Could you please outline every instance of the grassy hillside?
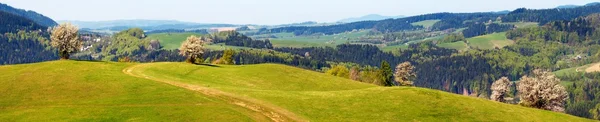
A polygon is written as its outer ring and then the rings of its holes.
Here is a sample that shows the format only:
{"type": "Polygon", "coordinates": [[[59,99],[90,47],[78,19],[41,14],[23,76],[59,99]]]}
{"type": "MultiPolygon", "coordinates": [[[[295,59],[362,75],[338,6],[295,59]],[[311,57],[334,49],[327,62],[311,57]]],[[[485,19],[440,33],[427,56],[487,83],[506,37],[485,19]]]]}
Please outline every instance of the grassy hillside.
{"type": "MultiPolygon", "coordinates": [[[[588,72],[585,70],[592,68],[593,70],[593,66],[599,64],[600,64],[600,63],[596,63],[598,64],[590,64],[582,66],[569,68],[565,69],[563,69],[553,72],[555,75],[560,77],[562,76],[573,75],[582,76],[586,74],[588,72]]],[[[571,81],[566,81],[564,80],[560,82],[562,85],[567,86],[571,85],[575,82],[571,81]]]]}
{"type": "Polygon", "coordinates": [[[505,23],[508,24],[512,24],[516,26],[518,28],[526,28],[532,27],[536,27],[540,26],[538,24],[540,23],[534,22],[517,22],[515,23],[505,23]]]}
{"type": "Polygon", "coordinates": [[[469,38],[466,40],[468,41],[470,46],[474,48],[487,49],[494,49],[495,47],[502,48],[502,47],[510,45],[514,43],[515,42],[506,38],[506,32],[501,32],[503,33],[496,33],[469,38]]]}
{"type": "Polygon", "coordinates": [[[296,36],[291,33],[279,33],[264,35],[258,35],[253,37],[270,37],[267,35],[272,35],[276,37],[270,39],[274,47],[315,47],[334,46],[348,42],[353,41],[358,41],[362,37],[367,37],[368,30],[363,30],[361,31],[357,31],[330,35],[314,36],[316,35],[306,36],[296,36]]]}
{"type": "MultiPolygon", "coordinates": [[[[171,50],[178,49],[181,45],[187,38],[188,37],[192,35],[199,36],[203,36],[203,34],[187,32],[185,33],[165,33],[151,34],[146,38],[150,39],[154,39],[158,40],[165,50],[171,50]]],[[[250,49],[246,47],[231,46],[222,44],[212,44],[210,45],[206,45],[206,48],[212,50],[216,50],[235,49],[250,49]]]]}
{"type": "Polygon", "coordinates": [[[450,49],[463,50],[469,49],[468,48],[466,43],[463,42],[465,41],[457,41],[459,42],[448,43],[438,44],[437,46],[450,49]]]}
{"type": "Polygon", "coordinates": [[[428,28],[432,26],[436,23],[442,20],[426,20],[422,21],[413,23],[410,24],[415,25],[419,25],[425,27],[423,28],[428,28]]]}
{"type": "Polygon", "coordinates": [[[304,119],[312,121],[560,121],[590,121],[585,119],[559,113],[494,102],[487,100],[462,96],[444,92],[420,88],[408,87],[381,87],[360,83],[315,72],[281,65],[273,64],[234,66],[199,66],[180,63],[155,63],[151,64],[143,64],[131,69],[133,74],[141,76],[158,81],[167,81],[203,87],[207,87],[249,98],[260,100],[266,104],[276,106],[294,113],[304,119]]]}
{"type": "Polygon", "coordinates": [[[0,92],[0,121],[195,121],[199,120],[210,121],[267,121],[271,120],[296,121],[558,121],[590,121],[585,119],[563,114],[495,102],[427,89],[411,87],[380,87],[348,80],[311,71],[277,64],[270,64],[235,66],[209,66],[180,63],[157,63],[145,64],[69,61],[54,61],[42,63],[6,66],[0,66],[0,92]]]}
{"type": "Polygon", "coordinates": [[[60,61],[8,66],[0,66],[0,117],[0,121],[130,121],[195,121],[199,120],[218,121],[238,120],[243,121],[265,121],[269,119],[244,108],[229,104],[220,99],[207,96],[173,86],[149,80],[132,77],[123,73],[122,69],[135,64],[96,62],[60,61]]]}
{"type": "Polygon", "coordinates": [[[193,35],[198,36],[202,36],[203,34],[187,32],[188,33],[164,33],[152,34],[148,35],[147,39],[155,39],[159,40],[160,43],[163,48],[169,50],[178,49],[184,40],[185,41],[189,36],[193,35]]]}
{"type": "Polygon", "coordinates": [[[390,46],[380,47],[381,50],[387,52],[397,51],[401,49],[408,49],[408,45],[406,45],[402,44],[404,45],[396,45],[390,46]]]}

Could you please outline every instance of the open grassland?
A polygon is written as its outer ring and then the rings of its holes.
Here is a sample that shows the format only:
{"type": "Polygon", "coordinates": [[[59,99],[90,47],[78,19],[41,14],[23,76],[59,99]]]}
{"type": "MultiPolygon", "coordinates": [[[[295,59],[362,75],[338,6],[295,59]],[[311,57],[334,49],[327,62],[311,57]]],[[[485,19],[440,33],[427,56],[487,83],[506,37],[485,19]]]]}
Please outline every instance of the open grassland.
{"type": "Polygon", "coordinates": [[[460,51],[463,50],[467,50],[468,48],[468,47],[466,43],[463,42],[465,41],[457,41],[459,42],[448,43],[438,44],[437,46],[450,49],[455,49],[460,51]]]}
{"type": "MultiPolygon", "coordinates": [[[[149,39],[154,39],[159,40],[160,44],[164,47],[161,49],[170,50],[179,49],[184,40],[185,41],[189,36],[193,35],[198,36],[204,36],[204,35],[196,33],[191,33],[187,32],[185,33],[164,33],[152,34],[147,37],[149,39]]],[[[206,45],[206,48],[212,50],[216,50],[235,49],[249,49],[251,48],[244,47],[232,46],[221,44],[209,44],[211,45],[206,45]]]]}
{"type": "Polygon", "coordinates": [[[381,50],[386,52],[395,51],[401,50],[408,49],[408,45],[400,44],[402,45],[398,45],[388,46],[382,47],[380,48],[381,50]]]}
{"type": "Polygon", "coordinates": [[[506,38],[506,32],[501,32],[503,33],[496,33],[479,36],[467,39],[469,46],[473,47],[471,48],[488,49],[501,48],[509,45],[514,44],[514,41],[510,40],[506,38]]]}
{"type": "Polygon", "coordinates": [[[564,114],[495,102],[484,99],[473,98],[439,91],[413,87],[381,87],[357,82],[316,72],[278,64],[269,64],[234,66],[193,65],[184,63],[151,63],[145,64],[73,61],[54,61],[41,63],[4,66],[0,66],[0,103],[0,121],[541,121],[591,121],[564,114]]]}
{"type": "MultiPolygon", "coordinates": [[[[586,70],[592,68],[592,66],[595,64],[589,64],[587,65],[576,67],[571,68],[563,69],[553,72],[556,76],[576,75],[577,76],[584,76],[586,72],[586,70]]],[[[564,86],[569,86],[573,84],[573,82],[571,81],[561,81],[561,84],[564,86]]]]}
{"type": "Polygon", "coordinates": [[[335,44],[324,42],[306,41],[287,40],[286,40],[273,39],[269,41],[273,44],[274,47],[293,47],[297,48],[306,47],[323,47],[327,46],[334,47],[335,45],[335,44]]]}
{"type": "Polygon", "coordinates": [[[182,42],[186,40],[187,38],[188,37],[192,35],[199,36],[203,36],[203,34],[186,32],[187,33],[164,33],[152,34],[148,35],[147,39],[154,39],[159,40],[160,43],[164,50],[165,49],[170,50],[177,49],[181,46],[182,42]]]}
{"type": "Polygon", "coordinates": [[[516,26],[518,28],[526,28],[532,27],[536,27],[540,26],[538,24],[540,23],[534,22],[517,22],[515,23],[505,23],[508,24],[512,24],[516,26]]]}
{"type": "MultiPolygon", "coordinates": [[[[296,36],[291,33],[280,33],[270,34],[278,38],[271,38],[270,40],[275,47],[317,47],[334,46],[345,43],[353,41],[357,41],[363,38],[367,37],[369,30],[363,30],[359,31],[349,32],[331,35],[322,35],[316,36],[318,35],[304,36],[296,36]]],[[[255,37],[269,37],[266,35],[258,35],[255,37]]]]}
{"type": "Polygon", "coordinates": [[[468,97],[439,91],[412,87],[380,87],[331,76],[320,73],[292,67],[274,64],[249,65],[241,66],[211,66],[193,65],[181,63],[155,63],[151,64],[143,64],[131,69],[133,74],[147,77],[154,80],[175,82],[214,89],[237,95],[243,98],[250,98],[258,100],[263,104],[276,106],[293,113],[303,119],[311,121],[558,121],[592,121],[564,114],[513,105],[494,102],[488,100],[468,97]]]}
{"type": "Polygon", "coordinates": [[[429,28],[435,24],[436,23],[442,20],[423,20],[425,21],[414,22],[416,23],[411,23],[411,25],[418,26],[416,25],[423,26],[425,28],[429,28]]]}
{"type": "Polygon", "coordinates": [[[0,121],[196,121],[200,120],[211,121],[228,121],[232,120],[243,121],[268,121],[269,119],[257,113],[245,108],[230,104],[220,99],[208,96],[166,84],[130,76],[123,73],[122,69],[136,64],[122,63],[92,62],[73,61],[55,61],[42,63],[6,66],[0,66],[0,117],[0,121]]]}

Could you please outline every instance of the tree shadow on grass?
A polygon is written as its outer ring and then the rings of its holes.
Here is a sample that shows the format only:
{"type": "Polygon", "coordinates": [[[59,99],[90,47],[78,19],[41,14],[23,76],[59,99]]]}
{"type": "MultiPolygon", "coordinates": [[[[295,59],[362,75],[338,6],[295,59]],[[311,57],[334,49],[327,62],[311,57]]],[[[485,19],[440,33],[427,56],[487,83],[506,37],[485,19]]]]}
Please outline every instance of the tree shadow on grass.
{"type": "Polygon", "coordinates": [[[215,67],[220,68],[221,66],[210,64],[194,64],[197,65],[204,66],[215,67]]]}
{"type": "Polygon", "coordinates": [[[65,61],[70,61],[68,60],[72,61],[85,62],[105,62],[107,61],[95,60],[85,60],[73,59],[69,59],[65,61]]]}

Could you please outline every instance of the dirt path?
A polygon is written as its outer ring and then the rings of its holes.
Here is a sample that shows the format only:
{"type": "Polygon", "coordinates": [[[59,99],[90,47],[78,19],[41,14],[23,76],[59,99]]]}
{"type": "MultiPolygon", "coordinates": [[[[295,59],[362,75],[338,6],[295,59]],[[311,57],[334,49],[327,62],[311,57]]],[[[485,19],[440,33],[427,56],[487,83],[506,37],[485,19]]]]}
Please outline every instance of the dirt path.
{"type": "Polygon", "coordinates": [[[277,106],[268,104],[258,100],[250,98],[240,96],[214,89],[202,86],[195,85],[183,83],[166,79],[161,79],[146,75],[142,73],[134,73],[135,69],[141,67],[148,65],[149,64],[139,64],[123,69],[123,72],[128,75],[135,77],[142,78],[164,83],[183,88],[194,91],[229,102],[231,104],[246,108],[252,111],[257,112],[269,118],[273,121],[278,122],[282,122],[293,121],[304,122],[308,120],[303,119],[295,114],[277,106]]]}
{"type": "Polygon", "coordinates": [[[586,69],[585,70],[587,73],[592,72],[599,72],[600,70],[600,63],[597,63],[592,65],[586,69]]]}

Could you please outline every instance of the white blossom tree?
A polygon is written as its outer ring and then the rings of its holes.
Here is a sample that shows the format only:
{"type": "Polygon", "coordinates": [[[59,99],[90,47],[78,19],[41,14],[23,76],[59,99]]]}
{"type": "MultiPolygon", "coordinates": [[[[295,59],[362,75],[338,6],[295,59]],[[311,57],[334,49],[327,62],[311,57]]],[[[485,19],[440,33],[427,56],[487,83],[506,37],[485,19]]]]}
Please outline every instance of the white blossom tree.
{"type": "Polygon", "coordinates": [[[521,100],[519,104],[526,106],[538,108],[548,110],[559,112],[564,112],[564,107],[565,101],[569,98],[565,88],[560,85],[561,80],[557,78],[550,72],[537,69],[533,71],[533,77],[524,76],[520,80],[517,87],[519,95],[521,100]]]}
{"type": "Polygon", "coordinates": [[[82,46],[82,42],[79,40],[78,33],[78,28],[75,26],[69,23],[63,23],[51,29],[51,46],[58,49],[59,54],[62,60],[63,59],[69,59],[70,54],[76,52],[80,50],[82,46]]]}
{"type": "Polygon", "coordinates": [[[492,93],[490,97],[491,100],[501,102],[505,102],[505,100],[504,98],[506,94],[509,90],[510,89],[510,85],[512,84],[510,80],[506,77],[503,77],[493,83],[491,87],[492,93]]]}
{"type": "Polygon", "coordinates": [[[412,86],[413,84],[413,82],[409,79],[416,77],[416,73],[412,71],[416,68],[409,62],[405,62],[396,66],[396,71],[394,74],[396,82],[397,82],[402,86],[412,86]]]}
{"type": "Polygon", "coordinates": [[[209,38],[201,37],[200,38],[193,35],[189,37],[188,37],[185,42],[181,45],[179,54],[183,56],[187,56],[187,58],[186,62],[197,64],[199,60],[197,59],[201,58],[204,53],[204,47],[205,43],[211,42],[209,38]]]}

